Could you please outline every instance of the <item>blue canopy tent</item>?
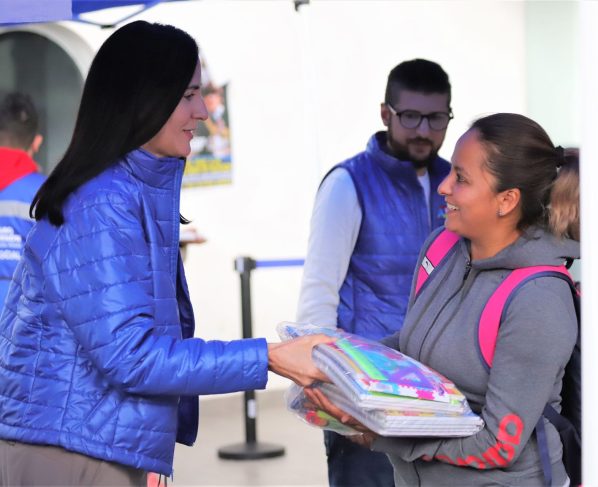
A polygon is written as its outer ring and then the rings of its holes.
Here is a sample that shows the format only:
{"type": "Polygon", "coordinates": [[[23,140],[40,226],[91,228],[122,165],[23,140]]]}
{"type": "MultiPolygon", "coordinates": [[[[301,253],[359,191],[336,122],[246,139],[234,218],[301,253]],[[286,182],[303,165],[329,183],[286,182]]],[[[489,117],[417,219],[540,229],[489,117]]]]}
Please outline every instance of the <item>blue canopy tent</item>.
{"type": "Polygon", "coordinates": [[[92,24],[104,27],[112,27],[162,2],[177,1],[177,0],[61,0],[0,0],[0,25],[8,26],[14,24],[49,22],[65,20],[73,20],[92,24]],[[81,18],[81,14],[116,7],[125,7],[138,5],[139,9],[108,24],[101,24],[81,18]]]}
{"type": "MultiPolygon", "coordinates": [[[[122,6],[138,5],[142,5],[143,8],[148,8],[160,2],[160,0],[150,0],[146,1],[132,0],[72,0],[68,3],[72,3],[72,11],[73,15],[78,15],[82,13],[103,9],[122,6]]],[[[170,0],[162,0],[166,2],[170,0]]]]}
{"type": "Polygon", "coordinates": [[[71,0],[72,6],[72,12],[73,20],[98,25],[102,27],[112,27],[119,24],[140,13],[162,2],[177,1],[175,0],[149,0],[145,1],[133,0],[71,0]],[[139,9],[109,24],[100,24],[81,18],[80,14],[113,7],[133,6],[131,5],[138,5],[139,9]]]}

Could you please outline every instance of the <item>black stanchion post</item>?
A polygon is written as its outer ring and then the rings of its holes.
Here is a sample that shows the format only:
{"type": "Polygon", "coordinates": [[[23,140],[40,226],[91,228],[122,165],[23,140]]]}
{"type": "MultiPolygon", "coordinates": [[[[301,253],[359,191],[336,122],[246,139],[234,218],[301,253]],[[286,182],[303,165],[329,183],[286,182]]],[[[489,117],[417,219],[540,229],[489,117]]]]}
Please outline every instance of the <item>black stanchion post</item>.
{"type": "MultiPolygon", "coordinates": [[[[245,391],[244,396],[245,434],[246,439],[245,443],[240,443],[220,448],[217,455],[223,459],[247,460],[278,457],[285,454],[284,447],[274,444],[257,442],[256,433],[256,414],[257,410],[255,396],[255,391],[245,391]]],[[[251,271],[256,268],[256,261],[248,257],[238,257],[235,261],[235,270],[239,273],[241,284],[241,306],[243,338],[252,338],[252,323],[250,283],[251,271]]]]}

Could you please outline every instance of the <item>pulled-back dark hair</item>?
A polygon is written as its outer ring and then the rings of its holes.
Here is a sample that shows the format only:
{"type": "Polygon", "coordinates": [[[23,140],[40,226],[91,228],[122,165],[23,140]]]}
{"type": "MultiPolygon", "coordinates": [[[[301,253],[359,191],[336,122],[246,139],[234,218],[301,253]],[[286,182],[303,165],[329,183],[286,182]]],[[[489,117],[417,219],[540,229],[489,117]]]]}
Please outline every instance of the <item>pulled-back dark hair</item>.
{"type": "MultiPolygon", "coordinates": [[[[495,177],[497,182],[495,190],[499,192],[514,188],[520,189],[520,205],[521,217],[518,223],[518,229],[524,229],[531,225],[547,226],[555,235],[564,236],[566,232],[559,231],[552,225],[548,226],[551,212],[571,215],[568,211],[562,212],[565,207],[579,206],[579,191],[576,200],[574,191],[568,198],[564,197],[557,201],[551,202],[552,191],[557,179],[557,169],[565,163],[566,159],[562,148],[556,148],[547,134],[541,126],[532,120],[522,115],[510,113],[500,113],[477,119],[470,128],[477,131],[480,142],[485,146],[487,154],[486,164],[488,169],[495,177]]],[[[576,225],[574,221],[563,222],[561,217],[561,228],[571,228],[576,225]]],[[[579,228],[579,213],[567,218],[577,218],[577,228],[579,228]]],[[[559,178],[564,177],[567,171],[561,171],[559,178]]]]}
{"type": "Polygon", "coordinates": [[[435,93],[444,94],[448,94],[448,104],[450,108],[451,94],[451,87],[448,75],[439,64],[425,59],[412,59],[414,60],[404,61],[391,70],[388,77],[385,96],[385,103],[395,105],[398,101],[399,94],[400,90],[406,90],[430,94],[435,93]]]}
{"type": "Polygon", "coordinates": [[[73,135],[65,154],[36,195],[30,209],[36,220],[47,216],[52,224],[59,226],[64,222],[62,207],[68,196],[79,187],[105,170],[126,154],[148,142],[161,129],[176,107],[187,88],[199,59],[198,47],[194,39],[185,32],[173,26],[136,21],[122,27],[113,33],[100,48],[91,65],[84,87],[73,135]]]}
{"type": "Polygon", "coordinates": [[[0,146],[5,146],[25,150],[29,149],[35,137],[38,133],[38,115],[30,96],[22,93],[14,92],[5,95],[0,103],[0,146]]]}

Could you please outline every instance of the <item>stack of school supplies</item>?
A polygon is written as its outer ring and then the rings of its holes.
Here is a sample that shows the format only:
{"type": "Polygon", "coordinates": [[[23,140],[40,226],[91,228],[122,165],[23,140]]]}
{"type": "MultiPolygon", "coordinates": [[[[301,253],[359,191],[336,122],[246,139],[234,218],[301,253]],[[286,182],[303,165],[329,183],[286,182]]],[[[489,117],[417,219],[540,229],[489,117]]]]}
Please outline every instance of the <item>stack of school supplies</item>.
{"type": "MultiPolygon", "coordinates": [[[[302,335],[324,333],[336,339],[331,343],[317,346],[313,353],[314,362],[331,380],[333,384],[321,384],[317,385],[332,402],[376,433],[388,436],[467,436],[475,433],[483,427],[483,420],[472,412],[465,398],[449,380],[423,364],[397,351],[376,342],[339,330],[285,322],[278,325],[278,332],[282,339],[288,339],[302,335]]],[[[339,430],[339,424],[322,411],[315,410],[299,389],[295,389],[286,397],[289,408],[309,423],[328,429],[339,430]]]]}

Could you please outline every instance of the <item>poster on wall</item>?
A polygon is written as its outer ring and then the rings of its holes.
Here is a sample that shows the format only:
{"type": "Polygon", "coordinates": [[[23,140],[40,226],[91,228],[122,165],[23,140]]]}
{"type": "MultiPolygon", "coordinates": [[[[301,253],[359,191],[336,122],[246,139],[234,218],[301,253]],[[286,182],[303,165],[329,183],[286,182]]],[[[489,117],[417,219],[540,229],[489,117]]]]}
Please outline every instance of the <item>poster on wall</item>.
{"type": "Polygon", "coordinates": [[[202,54],[201,58],[202,68],[202,93],[208,113],[208,119],[204,122],[200,122],[191,142],[191,152],[188,157],[182,183],[184,188],[228,184],[232,183],[232,162],[230,142],[230,132],[228,116],[227,93],[227,85],[218,85],[214,83],[209,74],[208,69],[202,54]]]}

